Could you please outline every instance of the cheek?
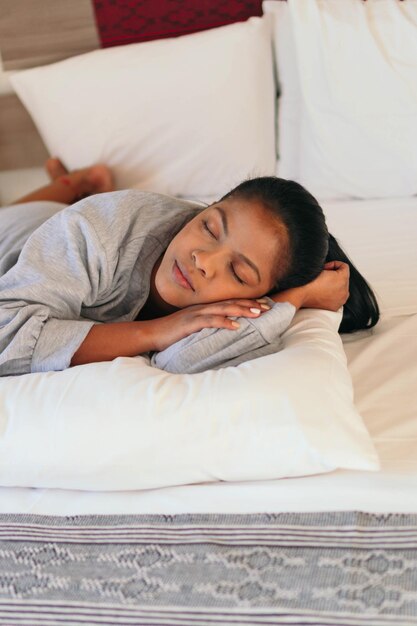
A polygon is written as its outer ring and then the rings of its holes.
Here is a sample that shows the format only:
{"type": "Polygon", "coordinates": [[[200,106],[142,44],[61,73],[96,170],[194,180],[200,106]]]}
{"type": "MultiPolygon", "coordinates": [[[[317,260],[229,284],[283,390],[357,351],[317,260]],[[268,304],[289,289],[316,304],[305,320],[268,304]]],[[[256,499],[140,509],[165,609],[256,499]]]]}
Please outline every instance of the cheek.
{"type": "Polygon", "coordinates": [[[186,226],[178,233],[170,243],[167,249],[167,253],[172,257],[177,257],[184,258],[187,254],[187,252],[190,248],[192,236],[190,235],[189,226],[186,226]]]}

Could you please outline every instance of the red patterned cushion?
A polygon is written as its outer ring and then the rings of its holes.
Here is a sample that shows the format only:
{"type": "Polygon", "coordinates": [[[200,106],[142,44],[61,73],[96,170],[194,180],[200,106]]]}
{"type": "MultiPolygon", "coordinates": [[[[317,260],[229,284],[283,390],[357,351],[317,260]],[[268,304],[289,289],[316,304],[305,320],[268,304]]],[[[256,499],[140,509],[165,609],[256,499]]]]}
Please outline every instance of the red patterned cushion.
{"type": "Polygon", "coordinates": [[[262,0],[93,0],[97,25],[102,47],[107,47],[176,36],[187,34],[245,20],[252,16],[262,16],[262,0]]]}

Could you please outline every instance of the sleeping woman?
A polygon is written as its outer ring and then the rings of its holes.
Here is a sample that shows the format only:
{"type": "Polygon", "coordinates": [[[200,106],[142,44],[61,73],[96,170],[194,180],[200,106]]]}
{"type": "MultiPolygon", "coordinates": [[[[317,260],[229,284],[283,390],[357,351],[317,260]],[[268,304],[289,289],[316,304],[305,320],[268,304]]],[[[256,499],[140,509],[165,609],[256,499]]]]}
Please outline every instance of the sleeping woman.
{"type": "Polygon", "coordinates": [[[246,180],[209,206],[157,193],[135,190],[113,191],[112,173],[104,164],[68,173],[59,159],[49,159],[45,165],[52,182],[0,211],[0,376],[61,370],[81,364],[112,360],[118,356],[158,355],[187,341],[195,364],[213,368],[253,352],[253,328],[257,337],[265,337],[259,326],[275,311],[276,332],[283,333],[299,308],[319,308],[337,312],[343,305],[343,316],[339,331],[347,333],[374,326],[380,317],[375,294],[328,231],[322,209],[314,197],[298,183],[273,176],[246,180]]]}

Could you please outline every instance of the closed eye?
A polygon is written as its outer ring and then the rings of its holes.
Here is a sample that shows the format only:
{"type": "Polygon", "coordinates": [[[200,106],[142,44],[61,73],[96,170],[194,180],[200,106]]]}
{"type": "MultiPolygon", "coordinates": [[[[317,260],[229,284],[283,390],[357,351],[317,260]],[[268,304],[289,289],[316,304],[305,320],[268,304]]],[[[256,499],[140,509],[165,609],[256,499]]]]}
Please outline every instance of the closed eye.
{"type": "Polygon", "coordinates": [[[232,264],[230,266],[232,273],[239,282],[239,283],[244,284],[245,284],[245,282],[239,278],[239,277],[236,273],[232,264]]]}
{"type": "Polygon", "coordinates": [[[212,232],[208,227],[208,222],[203,220],[203,224],[206,231],[215,239],[216,239],[215,235],[212,232]]]}
{"type": "MultiPolygon", "coordinates": [[[[246,284],[236,273],[232,264],[230,264],[230,266],[231,272],[237,281],[241,284],[246,284]]],[[[208,227],[208,225],[207,221],[203,220],[203,226],[205,230],[209,233],[212,238],[217,239],[213,233],[208,227]]]]}

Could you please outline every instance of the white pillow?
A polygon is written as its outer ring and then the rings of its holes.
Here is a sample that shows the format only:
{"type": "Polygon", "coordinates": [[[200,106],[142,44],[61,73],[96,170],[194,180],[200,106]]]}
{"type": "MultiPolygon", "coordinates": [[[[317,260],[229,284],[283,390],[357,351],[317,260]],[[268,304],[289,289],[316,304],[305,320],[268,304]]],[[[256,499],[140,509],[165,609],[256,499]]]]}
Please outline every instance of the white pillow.
{"type": "Polygon", "coordinates": [[[180,37],[102,49],[50,65],[13,73],[9,79],[31,115],[50,153],[59,157],[70,170],[101,161],[112,167],[116,176],[117,188],[136,188],[174,195],[224,194],[248,176],[274,175],[276,162],[274,97],[275,87],[270,22],[260,17],[252,17],[246,21],[180,37]]]}
{"type": "Polygon", "coordinates": [[[380,0],[373,2],[314,0],[307,2],[289,0],[285,2],[264,2],[265,10],[272,15],[278,79],[282,93],[279,105],[279,136],[286,144],[279,146],[278,175],[298,181],[319,199],[355,198],[378,198],[415,195],[417,191],[417,3],[380,0]]]}
{"type": "Polygon", "coordinates": [[[337,313],[315,309],[302,309],[297,312],[292,323],[283,335],[283,351],[232,367],[185,375],[172,374],[152,367],[147,357],[121,357],[111,361],[78,366],[59,372],[38,373],[0,379],[0,486],[63,488],[86,490],[134,490],[203,482],[259,480],[324,473],[340,468],[378,470],[380,466],[372,441],[353,402],[353,391],[342,343],[337,331],[342,317],[342,308],[337,313]]]}

